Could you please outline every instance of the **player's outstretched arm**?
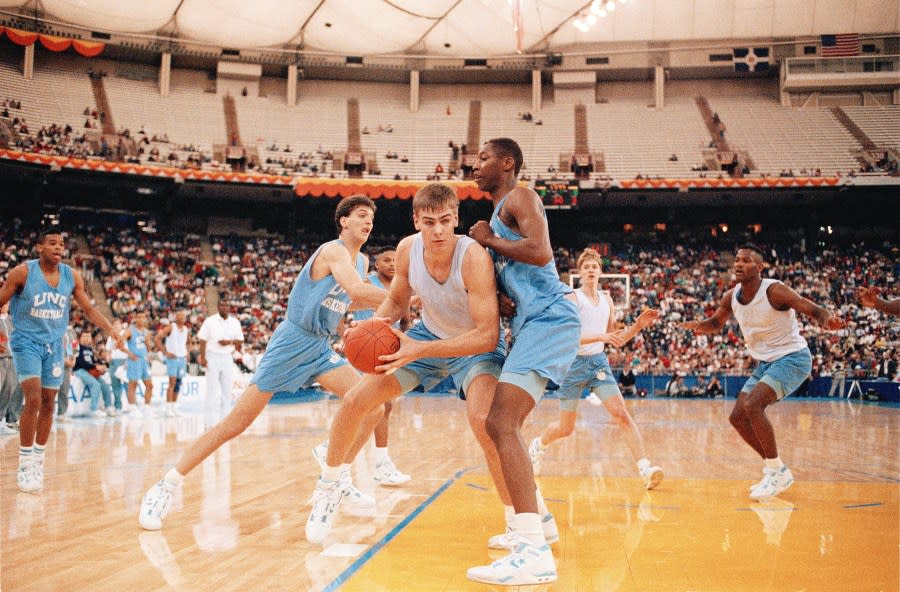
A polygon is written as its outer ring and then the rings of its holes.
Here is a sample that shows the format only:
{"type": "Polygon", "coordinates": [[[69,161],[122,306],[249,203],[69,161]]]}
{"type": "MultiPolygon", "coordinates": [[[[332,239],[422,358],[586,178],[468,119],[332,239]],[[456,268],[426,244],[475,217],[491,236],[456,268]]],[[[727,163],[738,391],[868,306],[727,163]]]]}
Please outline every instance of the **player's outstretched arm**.
{"type": "Polygon", "coordinates": [[[828,330],[837,330],[844,326],[843,320],[835,316],[831,312],[799,294],[791,288],[780,282],[771,285],[768,291],[769,302],[777,309],[783,310],[788,307],[792,308],[797,312],[805,315],[811,318],[821,327],[828,330]]]}
{"type": "Polygon", "coordinates": [[[479,221],[471,228],[469,234],[483,246],[487,247],[504,256],[517,261],[538,266],[545,265],[553,260],[553,255],[547,222],[538,195],[532,190],[525,187],[517,187],[510,194],[503,206],[504,212],[514,219],[517,233],[522,236],[521,240],[511,241],[495,235],[486,221],[479,221]]]}
{"type": "Polygon", "coordinates": [[[722,329],[727,321],[732,316],[731,301],[734,288],[725,292],[718,307],[713,315],[701,321],[690,321],[679,324],[681,328],[700,334],[716,333],[722,329]]]}
{"type": "Polygon", "coordinates": [[[349,296],[355,308],[373,309],[379,306],[387,294],[386,290],[374,286],[360,277],[347,249],[338,243],[330,243],[319,254],[319,262],[324,263],[337,283],[349,296]]]}
{"type": "Polygon", "coordinates": [[[119,349],[125,350],[126,348],[121,335],[117,334],[112,324],[104,315],[94,308],[85,290],[84,281],[79,271],[73,268],[74,286],[72,296],[75,301],[83,311],[88,320],[100,328],[108,337],[112,337],[119,349]]]}
{"type": "Polygon", "coordinates": [[[857,292],[857,297],[860,303],[865,307],[874,308],[878,311],[893,315],[900,315],[900,299],[895,299],[890,301],[880,297],[880,290],[874,286],[867,288],[860,288],[857,292]]]}

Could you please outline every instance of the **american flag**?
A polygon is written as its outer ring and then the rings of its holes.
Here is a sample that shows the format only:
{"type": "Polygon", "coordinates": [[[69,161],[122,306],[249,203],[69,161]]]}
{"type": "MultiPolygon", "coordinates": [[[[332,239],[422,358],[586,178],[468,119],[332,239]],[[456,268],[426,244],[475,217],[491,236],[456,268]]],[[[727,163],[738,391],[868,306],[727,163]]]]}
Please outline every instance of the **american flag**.
{"type": "Polygon", "coordinates": [[[860,48],[859,35],[855,33],[849,34],[821,35],[822,57],[836,57],[855,56],[860,54],[860,48]]]}

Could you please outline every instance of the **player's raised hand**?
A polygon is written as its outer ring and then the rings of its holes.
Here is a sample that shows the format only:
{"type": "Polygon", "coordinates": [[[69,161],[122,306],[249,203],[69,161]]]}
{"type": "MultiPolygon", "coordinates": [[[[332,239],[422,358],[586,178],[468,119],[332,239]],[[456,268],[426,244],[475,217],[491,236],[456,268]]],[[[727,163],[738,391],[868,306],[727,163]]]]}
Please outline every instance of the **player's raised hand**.
{"type": "Polygon", "coordinates": [[[845,327],[845,322],[840,318],[833,315],[830,315],[824,322],[822,325],[826,330],[832,331],[841,329],[845,327]]]}
{"type": "Polygon", "coordinates": [[[657,321],[660,317],[660,311],[656,309],[644,309],[635,321],[639,329],[644,329],[657,321]]]}
{"type": "Polygon", "coordinates": [[[856,293],[857,298],[863,306],[872,308],[876,306],[878,297],[881,291],[876,287],[864,287],[858,289],[856,293]]]}

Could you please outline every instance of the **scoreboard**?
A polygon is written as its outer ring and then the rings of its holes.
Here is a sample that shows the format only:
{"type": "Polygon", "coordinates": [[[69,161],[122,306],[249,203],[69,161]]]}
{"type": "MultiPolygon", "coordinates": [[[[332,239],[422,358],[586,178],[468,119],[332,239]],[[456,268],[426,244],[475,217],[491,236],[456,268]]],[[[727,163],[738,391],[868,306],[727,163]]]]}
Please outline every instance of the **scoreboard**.
{"type": "Polygon", "coordinates": [[[559,180],[536,180],[534,186],[535,192],[540,196],[545,209],[570,209],[577,208],[578,204],[579,186],[577,181],[559,180]]]}

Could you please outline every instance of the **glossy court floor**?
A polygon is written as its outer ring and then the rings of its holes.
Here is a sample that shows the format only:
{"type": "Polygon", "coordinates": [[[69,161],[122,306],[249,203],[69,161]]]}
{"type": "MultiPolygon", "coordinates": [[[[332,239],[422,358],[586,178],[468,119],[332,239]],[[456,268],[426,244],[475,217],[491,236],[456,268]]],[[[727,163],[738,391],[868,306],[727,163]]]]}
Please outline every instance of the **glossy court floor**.
{"type": "MultiPolygon", "coordinates": [[[[199,413],[171,419],[75,419],[54,429],[47,452],[45,488],[39,495],[18,493],[15,482],[17,438],[5,435],[2,445],[1,582],[3,591],[259,591],[472,591],[502,589],[467,581],[466,569],[498,557],[486,547],[487,538],[502,531],[502,510],[488,481],[479,448],[467,428],[461,401],[448,397],[406,397],[397,403],[391,422],[391,457],[413,480],[403,488],[376,487],[371,479],[373,459],[369,448],[354,466],[355,482],[379,500],[372,512],[340,512],[332,534],[322,547],[304,539],[305,508],[318,472],[309,448],[325,438],[328,421],[338,402],[332,399],[270,406],[246,433],[221,449],[190,475],[161,532],[143,532],[135,520],[142,494],[177,458],[202,429],[199,413]]],[[[770,411],[784,458],[793,469],[797,483],[778,499],[762,503],[749,500],[746,487],[760,477],[760,463],[726,422],[733,400],[628,400],[628,405],[641,428],[654,460],[667,474],[658,491],[644,492],[626,447],[603,409],[583,403],[576,434],[548,449],[539,483],[561,529],[561,540],[554,547],[560,579],[554,584],[520,589],[558,591],[898,591],[900,409],[893,407],[832,400],[787,400],[770,411]]],[[[557,401],[546,400],[525,427],[530,438],[557,415],[557,401]]]]}

